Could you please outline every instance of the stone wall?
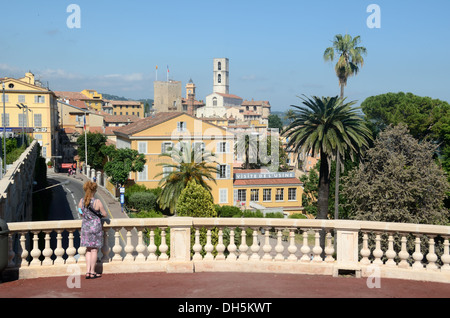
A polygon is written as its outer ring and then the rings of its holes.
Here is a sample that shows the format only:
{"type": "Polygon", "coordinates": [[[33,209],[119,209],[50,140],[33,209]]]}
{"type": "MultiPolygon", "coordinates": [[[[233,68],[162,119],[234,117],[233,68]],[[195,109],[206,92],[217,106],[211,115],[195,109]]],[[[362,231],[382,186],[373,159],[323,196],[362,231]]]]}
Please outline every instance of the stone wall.
{"type": "Polygon", "coordinates": [[[32,195],[35,163],[38,152],[38,142],[35,140],[10,167],[0,181],[0,218],[8,222],[13,222],[32,221],[32,195]]]}

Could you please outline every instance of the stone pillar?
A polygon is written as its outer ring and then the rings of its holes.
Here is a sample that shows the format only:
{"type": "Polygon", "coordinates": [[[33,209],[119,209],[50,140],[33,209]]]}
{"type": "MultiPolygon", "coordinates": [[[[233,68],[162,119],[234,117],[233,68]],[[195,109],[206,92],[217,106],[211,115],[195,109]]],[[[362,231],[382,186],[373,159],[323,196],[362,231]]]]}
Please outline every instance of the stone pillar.
{"type": "Polygon", "coordinates": [[[102,181],[103,181],[102,176],[102,175],[101,171],[98,171],[96,172],[97,184],[102,186],[104,185],[102,181]]]}
{"type": "Polygon", "coordinates": [[[190,233],[192,225],[192,217],[178,217],[176,218],[169,218],[168,225],[170,228],[170,254],[169,263],[167,267],[167,272],[189,272],[187,273],[193,272],[193,263],[190,258],[190,251],[191,237],[190,233]]]}
{"type": "Polygon", "coordinates": [[[340,224],[336,226],[336,236],[335,238],[337,242],[336,251],[337,257],[337,261],[334,268],[333,276],[339,276],[339,270],[346,270],[355,271],[355,277],[361,277],[361,269],[358,260],[358,234],[360,229],[358,223],[346,220],[345,219],[345,223],[340,224]]]}

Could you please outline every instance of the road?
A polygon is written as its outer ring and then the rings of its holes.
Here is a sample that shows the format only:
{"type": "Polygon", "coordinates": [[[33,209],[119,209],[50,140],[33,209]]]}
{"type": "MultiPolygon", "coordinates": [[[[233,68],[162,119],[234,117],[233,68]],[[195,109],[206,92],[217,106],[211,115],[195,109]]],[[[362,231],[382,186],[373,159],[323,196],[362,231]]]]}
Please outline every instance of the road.
{"type": "MultiPolygon", "coordinates": [[[[57,185],[47,190],[53,192],[52,199],[48,213],[48,220],[71,220],[82,219],[78,211],[78,204],[80,199],[84,197],[83,182],[79,179],[62,174],[48,173],[47,178],[50,186],[57,185]]],[[[126,237],[126,231],[122,230],[120,233],[120,243],[123,249],[126,245],[124,237],[126,237]]],[[[114,244],[114,231],[111,229],[109,233],[108,243],[111,248],[114,244]]],[[[96,194],[95,197],[101,200],[110,218],[114,218],[107,207],[104,200],[100,195],[96,194]]],[[[74,234],[74,242],[75,248],[79,248],[79,234],[77,230],[74,234]]],[[[67,233],[63,231],[63,248],[67,248],[67,233]]],[[[51,233],[51,247],[53,248],[56,243],[54,240],[55,233],[51,233]]],[[[137,241],[137,233],[135,239],[137,241]]]]}

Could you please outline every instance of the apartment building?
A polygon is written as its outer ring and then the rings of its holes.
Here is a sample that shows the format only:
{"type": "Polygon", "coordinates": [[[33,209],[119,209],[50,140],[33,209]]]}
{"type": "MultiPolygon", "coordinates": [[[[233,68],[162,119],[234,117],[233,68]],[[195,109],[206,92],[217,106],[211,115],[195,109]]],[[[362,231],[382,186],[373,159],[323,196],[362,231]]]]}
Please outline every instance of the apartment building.
{"type": "Polygon", "coordinates": [[[215,164],[219,171],[215,176],[216,183],[210,182],[214,203],[229,205],[233,204],[233,164],[234,135],[226,131],[225,129],[201,120],[184,112],[158,112],[152,116],[142,119],[126,126],[115,129],[116,141],[116,147],[134,149],[145,155],[146,163],[144,171],[136,173],[131,173],[131,177],[136,183],[144,185],[149,188],[157,188],[162,176],[156,176],[160,173],[167,173],[171,172],[158,163],[174,163],[171,158],[160,157],[161,153],[166,152],[168,148],[186,147],[184,145],[197,146],[206,152],[211,152],[215,154],[215,164]]]}
{"type": "Polygon", "coordinates": [[[52,156],[59,155],[56,153],[58,136],[57,135],[58,118],[57,97],[54,92],[45,87],[35,77],[33,73],[27,72],[23,78],[16,79],[7,77],[0,78],[0,82],[2,82],[1,101],[1,106],[5,105],[5,114],[1,113],[1,132],[5,126],[7,133],[19,134],[24,131],[36,139],[41,146],[41,153],[46,161],[50,161],[52,156]]]}

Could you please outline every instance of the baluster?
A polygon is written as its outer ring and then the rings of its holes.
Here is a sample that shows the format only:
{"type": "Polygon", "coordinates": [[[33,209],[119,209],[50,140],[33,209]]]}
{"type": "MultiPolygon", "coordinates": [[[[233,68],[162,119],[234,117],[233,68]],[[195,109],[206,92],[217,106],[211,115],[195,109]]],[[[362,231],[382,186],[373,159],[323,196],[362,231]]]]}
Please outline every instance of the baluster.
{"type": "Polygon", "coordinates": [[[80,246],[78,249],[78,253],[79,257],[77,263],[80,264],[86,263],[86,256],[85,258],[87,248],[83,246],[80,246]]]}
{"type": "Polygon", "coordinates": [[[284,247],[282,243],[282,229],[280,228],[278,229],[277,230],[277,245],[275,246],[275,250],[277,253],[277,255],[275,257],[275,261],[284,261],[285,259],[283,255],[284,249],[284,247]]]}
{"type": "Polygon", "coordinates": [[[45,257],[42,263],[43,266],[53,265],[53,261],[51,258],[52,254],[53,256],[53,251],[50,246],[50,233],[53,231],[49,230],[48,230],[44,232],[45,234],[45,239],[44,237],[45,243],[45,247],[43,251],[42,250],[42,255],[45,257]]]}
{"type": "Polygon", "coordinates": [[[326,257],[325,258],[325,262],[332,263],[330,262],[334,262],[333,254],[334,252],[334,247],[332,243],[332,234],[329,232],[328,232],[326,237],[327,243],[327,245],[325,249],[325,253],[326,257]]]}
{"type": "Polygon", "coordinates": [[[322,256],[321,258],[322,249],[320,245],[320,231],[322,230],[314,230],[315,232],[315,245],[312,250],[314,254],[313,260],[311,261],[316,262],[322,262],[323,260],[322,256]]]}
{"type": "Polygon", "coordinates": [[[435,245],[434,236],[430,236],[429,239],[429,251],[426,256],[426,258],[428,261],[428,263],[426,267],[427,270],[437,270],[438,268],[436,264],[437,258],[437,256],[435,252],[435,245]]]}
{"type": "Polygon", "coordinates": [[[109,261],[109,255],[110,249],[108,239],[108,233],[109,229],[104,229],[103,232],[103,245],[101,249],[102,255],[101,262],[104,263],[108,263],[109,261]]]}
{"type": "Polygon", "coordinates": [[[295,255],[297,248],[295,244],[295,229],[291,229],[293,228],[289,229],[289,238],[290,244],[289,242],[288,250],[290,254],[287,259],[289,261],[297,261],[297,257],[295,255]]]}
{"type": "Polygon", "coordinates": [[[123,261],[130,262],[134,261],[134,257],[132,254],[134,250],[134,246],[132,245],[131,240],[132,235],[131,232],[132,228],[126,227],[128,228],[125,228],[127,232],[127,243],[124,249],[124,250],[126,254],[125,259],[124,257],[123,261]]]}
{"type": "Polygon", "coordinates": [[[235,243],[235,233],[233,229],[230,229],[230,243],[227,248],[229,253],[228,257],[227,255],[227,260],[232,261],[238,260],[237,259],[237,255],[236,253],[237,247],[235,243]]]}
{"type": "Polygon", "coordinates": [[[206,236],[206,240],[205,249],[206,253],[204,257],[204,260],[213,260],[214,258],[212,252],[214,248],[214,247],[211,242],[211,230],[209,227],[207,230],[206,236]]]}
{"type": "Polygon", "coordinates": [[[39,258],[41,254],[41,251],[39,250],[38,243],[38,235],[40,231],[33,231],[33,248],[30,253],[30,254],[32,257],[32,261],[30,262],[30,266],[37,266],[41,265],[39,258]]]}
{"type": "Polygon", "coordinates": [[[421,262],[423,258],[423,254],[421,252],[421,240],[419,236],[417,236],[415,240],[415,251],[412,256],[415,261],[412,266],[415,269],[423,269],[423,265],[421,262]]]}
{"type": "Polygon", "coordinates": [[[74,239],[73,230],[69,232],[68,239],[68,247],[66,250],[67,257],[66,262],[66,264],[71,264],[76,263],[76,260],[74,256],[76,254],[76,250],[74,246],[74,239]]]}
{"type": "Polygon", "coordinates": [[[145,261],[145,256],[143,252],[144,252],[146,248],[144,244],[143,243],[143,230],[144,229],[140,228],[138,230],[138,243],[136,247],[136,251],[138,254],[135,260],[138,261],[145,261]]]}
{"type": "Polygon", "coordinates": [[[262,260],[266,261],[270,261],[272,260],[272,256],[270,254],[272,247],[270,244],[270,236],[269,238],[270,233],[269,228],[266,228],[265,231],[265,242],[263,248],[264,254],[262,260]]]}
{"type": "Polygon", "coordinates": [[[225,260],[224,249],[225,251],[225,246],[223,243],[223,233],[222,229],[219,229],[218,236],[218,243],[216,247],[217,254],[215,258],[217,260],[225,260]]]}
{"type": "Polygon", "coordinates": [[[122,258],[120,254],[122,251],[122,247],[120,244],[120,228],[114,228],[115,233],[114,235],[115,241],[114,245],[112,249],[114,253],[114,255],[112,259],[112,261],[122,261],[122,258]]]}
{"type": "Polygon", "coordinates": [[[26,247],[26,237],[27,233],[25,232],[21,232],[20,235],[20,246],[21,252],[20,256],[21,258],[19,262],[19,265],[28,265],[28,261],[27,260],[29,253],[26,247]]]}
{"type": "Polygon", "coordinates": [[[394,259],[396,255],[396,253],[393,246],[394,240],[393,235],[391,234],[389,234],[388,241],[388,250],[386,251],[386,255],[387,259],[386,264],[388,266],[396,266],[396,263],[394,259]]]}
{"type": "Polygon", "coordinates": [[[249,260],[256,261],[260,260],[260,256],[258,254],[260,247],[258,243],[258,235],[257,228],[253,228],[253,242],[250,248],[252,252],[252,254],[249,260]]]}
{"type": "Polygon", "coordinates": [[[450,239],[446,238],[444,240],[444,249],[443,253],[441,257],[441,262],[442,260],[443,264],[441,268],[442,271],[450,271],[450,255],[449,240],[450,239]]]}
{"type": "Polygon", "coordinates": [[[195,229],[195,243],[193,246],[194,255],[193,256],[193,260],[202,260],[203,257],[202,257],[201,253],[202,247],[200,243],[200,233],[199,229],[195,229]]]}
{"type": "Polygon", "coordinates": [[[407,239],[405,235],[406,234],[403,234],[401,240],[401,250],[398,255],[399,255],[400,260],[401,260],[398,265],[399,268],[409,268],[410,266],[407,260],[408,260],[409,256],[410,256],[408,252],[407,251],[407,239]]]}
{"type": "Polygon", "coordinates": [[[54,260],[54,264],[64,264],[64,260],[63,257],[64,253],[64,249],[62,247],[62,234],[63,230],[57,230],[57,238],[56,236],[57,242],[57,246],[55,250],[54,251],[55,256],[56,254],[56,259],[54,260]]]}
{"type": "Polygon", "coordinates": [[[383,252],[381,249],[381,237],[380,233],[376,233],[376,237],[375,242],[376,240],[375,248],[373,252],[373,255],[375,258],[373,262],[373,264],[378,265],[382,265],[383,263],[381,259],[382,255],[383,257],[383,252]]]}
{"type": "Polygon", "coordinates": [[[159,257],[159,260],[168,260],[169,256],[168,258],[167,252],[168,250],[168,246],[166,243],[166,235],[165,228],[161,228],[161,243],[159,247],[159,250],[161,253],[159,257]]]}
{"type": "Polygon", "coordinates": [[[249,257],[247,253],[248,249],[248,245],[246,243],[246,229],[244,228],[242,228],[241,235],[241,243],[239,247],[239,250],[240,252],[238,260],[242,261],[246,261],[250,258],[249,257]]]}
{"type": "Polygon", "coordinates": [[[149,244],[147,248],[149,254],[147,257],[147,261],[157,261],[157,254],[156,256],[157,247],[155,243],[155,234],[153,229],[150,229],[149,238],[149,244]]]}
{"type": "Polygon", "coordinates": [[[362,257],[361,261],[360,259],[360,264],[363,265],[369,265],[370,263],[369,257],[370,255],[370,250],[368,247],[368,235],[369,234],[365,233],[363,235],[363,246],[360,252],[360,254],[362,257]]]}
{"type": "Polygon", "coordinates": [[[311,249],[310,248],[308,244],[308,232],[305,228],[303,231],[303,242],[302,246],[300,250],[302,252],[302,256],[300,259],[301,262],[310,262],[311,260],[310,256],[309,254],[311,249]]]}

